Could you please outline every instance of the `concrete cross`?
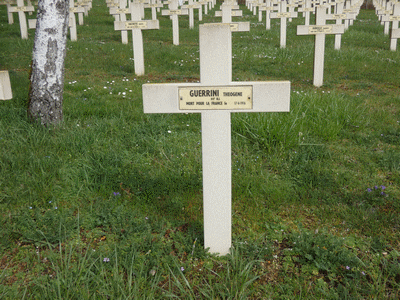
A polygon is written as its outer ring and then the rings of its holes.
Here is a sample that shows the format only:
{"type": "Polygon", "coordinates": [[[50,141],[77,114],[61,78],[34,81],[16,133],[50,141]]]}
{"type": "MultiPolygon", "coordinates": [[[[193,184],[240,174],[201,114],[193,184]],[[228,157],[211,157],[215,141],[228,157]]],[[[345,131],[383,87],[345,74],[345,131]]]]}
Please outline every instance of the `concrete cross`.
{"type": "Polygon", "coordinates": [[[220,7],[222,9],[220,10],[215,12],[215,16],[218,17],[222,17],[222,23],[232,23],[232,17],[241,17],[243,14],[244,13],[240,10],[238,10],[238,6],[224,3],[222,3],[220,7]]]}
{"type": "Polygon", "coordinates": [[[287,12],[286,3],[286,1],[281,1],[280,6],[280,12],[274,12],[270,14],[271,19],[272,18],[278,18],[281,20],[280,23],[280,47],[285,49],[286,45],[286,38],[287,22],[287,18],[290,18],[297,17],[297,12],[287,12]]]}
{"type": "Polygon", "coordinates": [[[305,25],[309,25],[310,23],[310,13],[313,12],[314,14],[315,10],[315,7],[311,7],[311,2],[309,0],[305,0],[304,3],[301,8],[298,9],[298,12],[302,12],[304,17],[305,17],[305,25]]]}
{"type": "Polygon", "coordinates": [[[79,10],[76,12],[78,15],[78,23],[79,25],[83,25],[84,23],[83,15],[87,16],[88,14],[88,12],[91,7],[91,1],[89,0],[81,0],[74,3],[75,8],[76,7],[79,8],[83,8],[83,10],[79,10]]]}
{"type": "Polygon", "coordinates": [[[84,16],[88,16],[88,14],[89,10],[92,8],[92,1],[90,0],[79,0],[76,2],[76,6],[81,6],[85,8],[84,16]]]}
{"type": "MultiPolygon", "coordinates": [[[[127,0],[120,0],[119,3],[119,7],[113,6],[109,8],[111,16],[112,15],[114,15],[116,21],[126,22],[126,14],[130,14],[131,10],[125,6],[127,6],[127,0]]],[[[128,31],[126,30],[121,30],[121,35],[122,43],[124,44],[128,44],[128,31]]]]}
{"type": "Polygon", "coordinates": [[[7,9],[8,20],[8,24],[14,24],[13,13],[9,11],[11,5],[15,5],[17,4],[16,0],[0,0],[0,5],[6,5],[7,9]]]}
{"type": "Polygon", "coordinates": [[[25,6],[24,4],[24,0],[17,0],[17,6],[9,6],[8,11],[9,13],[18,12],[21,36],[22,39],[28,39],[28,31],[27,22],[25,14],[25,12],[31,12],[35,11],[33,6],[25,6]]]}
{"type": "Polygon", "coordinates": [[[396,51],[397,45],[397,39],[400,38],[400,31],[399,27],[400,15],[400,3],[397,3],[393,5],[393,14],[389,15],[386,15],[382,17],[382,21],[383,21],[387,22],[384,24],[392,22],[392,27],[390,33],[390,50],[392,51],[396,51]]]}
{"type": "Polygon", "coordinates": [[[163,4],[159,2],[158,1],[158,4],[156,0],[150,0],[152,1],[148,4],[144,4],[144,8],[151,8],[152,14],[152,20],[156,20],[157,18],[157,9],[162,8],[163,6],[163,4]]]}
{"type": "Polygon", "coordinates": [[[201,10],[202,8],[200,3],[196,2],[192,1],[194,0],[189,0],[189,2],[187,5],[183,5],[182,8],[184,9],[188,9],[189,13],[189,28],[192,29],[194,28],[194,9],[198,9],[201,10]]]}
{"type": "MultiPolygon", "coordinates": [[[[355,12],[351,12],[343,13],[344,7],[344,2],[342,1],[343,2],[338,2],[336,6],[335,7],[335,14],[330,14],[326,15],[326,20],[336,20],[336,24],[339,25],[343,24],[343,20],[347,20],[354,19],[356,18],[356,14],[355,12]]],[[[335,34],[335,48],[336,50],[340,50],[341,46],[341,33],[337,34],[335,34]]]]}
{"type": "Polygon", "coordinates": [[[315,43],[314,66],[314,75],[313,84],[318,87],[322,86],[323,82],[324,59],[325,45],[325,34],[344,34],[344,25],[325,25],[326,15],[326,6],[318,6],[316,9],[316,25],[301,25],[297,26],[297,35],[315,35],[315,43]]]}
{"type": "Polygon", "coordinates": [[[77,33],[76,20],[75,13],[84,13],[85,10],[84,7],[75,7],[75,5],[74,0],[70,0],[69,7],[70,7],[69,12],[69,21],[70,37],[71,41],[77,41],[77,33]]]}
{"type": "MultiPolygon", "coordinates": [[[[77,33],[76,20],[75,13],[83,13],[85,9],[85,8],[81,6],[79,7],[75,7],[74,4],[74,0],[70,0],[69,5],[69,22],[68,26],[70,31],[70,40],[73,41],[77,41],[77,33]]],[[[29,29],[35,29],[36,25],[37,19],[29,19],[28,21],[29,25],[29,29]]]]}
{"type": "Polygon", "coordinates": [[[145,113],[201,113],[203,184],[204,238],[204,248],[210,248],[210,252],[224,255],[228,253],[231,245],[231,112],[289,112],[290,98],[290,82],[286,81],[256,82],[232,82],[232,46],[231,29],[229,24],[218,23],[200,25],[200,83],[143,84],[143,104],[145,113]]]}
{"type": "Polygon", "coordinates": [[[179,45],[179,23],[178,16],[181,15],[187,15],[189,14],[188,9],[178,9],[178,1],[176,0],[172,0],[169,6],[170,6],[168,10],[162,10],[162,15],[167,15],[171,16],[172,21],[173,33],[173,44],[175,45],[179,45]]]}
{"type": "Polygon", "coordinates": [[[232,10],[233,6],[231,4],[227,4],[223,3],[220,8],[221,8],[221,11],[216,11],[216,16],[221,16],[222,18],[222,23],[230,24],[232,33],[233,32],[237,32],[250,31],[250,22],[232,22],[232,16],[242,16],[242,11],[240,10],[232,10]]]}
{"type": "Polygon", "coordinates": [[[8,71],[6,71],[2,70],[4,71],[0,71],[0,100],[8,100],[12,99],[12,92],[9,75],[8,71]]]}
{"type": "MultiPolygon", "coordinates": [[[[345,8],[343,9],[343,13],[355,13],[356,17],[358,14],[360,9],[359,5],[360,7],[362,3],[358,2],[354,2],[350,0],[345,2],[345,8]]],[[[345,24],[344,22],[345,28],[345,30],[347,30],[349,26],[353,24],[353,19],[345,19],[345,24]]]]}
{"type": "Polygon", "coordinates": [[[141,8],[142,4],[138,3],[134,3],[130,5],[131,19],[133,20],[124,22],[120,21],[115,21],[114,26],[115,30],[132,30],[133,46],[134,61],[135,69],[135,74],[139,76],[144,75],[145,71],[144,64],[143,43],[142,30],[153,29],[159,29],[159,20],[141,20],[141,8]]]}
{"type": "Polygon", "coordinates": [[[262,14],[262,11],[265,11],[266,13],[266,30],[269,30],[271,27],[271,20],[270,16],[271,12],[275,9],[273,5],[271,0],[265,0],[267,1],[263,5],[259,7],[259,10],[262,14]]]}

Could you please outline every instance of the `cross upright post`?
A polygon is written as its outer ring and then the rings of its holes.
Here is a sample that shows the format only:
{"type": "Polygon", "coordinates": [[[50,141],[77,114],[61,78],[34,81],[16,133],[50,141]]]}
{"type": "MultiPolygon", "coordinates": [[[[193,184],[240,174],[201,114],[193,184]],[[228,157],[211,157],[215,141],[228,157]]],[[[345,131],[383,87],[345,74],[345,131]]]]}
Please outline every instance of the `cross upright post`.
{"type": "Polygon", "coordinates": [[[0,100],[8,100],[12,99],[12,92],[9,75],[8,71],[2,70],[0,72],[0,100]]]}
{"type": "Polygon", "coordinates": [[[200,25],[200,83],[143,84],[143,104],[145,113],[201,113],[202,147],[203,181],[204,240],[204,247],[209,248],[211,253],[228,254],[231,246],[231,193],[231,124],[230,113],[235,112],[274,112],[289,111],[290,95],[290,82],[286,81],[276,82],[232,82],[232,52],[231,25],[223,23],[200,25]]]}

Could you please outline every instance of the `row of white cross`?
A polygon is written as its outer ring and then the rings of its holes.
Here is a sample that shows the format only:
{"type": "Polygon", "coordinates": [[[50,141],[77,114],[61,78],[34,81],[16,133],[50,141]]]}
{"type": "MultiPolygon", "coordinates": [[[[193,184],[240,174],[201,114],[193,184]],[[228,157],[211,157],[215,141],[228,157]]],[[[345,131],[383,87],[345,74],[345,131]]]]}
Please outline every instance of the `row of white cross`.
{"type": "MultiPolygon", "coordinates": [[[[127,29],[136,26],[143,30],[144,29],[159,29],[157,18],[156,9],[162,8],[163,4],[154,0],[149,3],[145,3],[149,0],[143,1],[139,0],[129,3],[129,7],[127,9],[127,0],[121,0],[117,3],[113,2],[108,5],[110,9],[110,14],[115,16],[115,30],[122,30],[122,43],[127,44],[128,42],[127,33],[127,29]],[[144,8],[152,8],[152,21],[141,20],[144,18],[144,8]],[[126,21],[126,14],[131,14],[131,21],[126,21]],[[132,12],[133,9],[140,11],[140,16],[132,12]]],[[[199,13],[199,21],[202,21],[202,17],[203,5],[205,10],[204,13],[207,14],[207,7],[213,8],[215,4],[215,0],[201,0],[200,2],[196,2],[189,0],[189,3],[178,8],[178,0],[167,1],[169,8],[161,11],[163,16],[170,16],[172,21],[173,33],[173,45],[179,45],[179,23],[178,16],[187,15],[189,16],[189,28],[194,28],[194,9],[198,9],[199,13]]]]}
{"type": "Polygon", "coordinates": [[[399,27],[400,15],[400,3],[392,1],[385,2],[387,1],[382,1],[374,0],[373,3],[376,9],[375,10],[378,17],[381,22],[384,26],[384,34],[389,35],[390,22],[392,26],[390,33],[390,48],[392,51],[396,51],[397,45],[397,39],[400,38],[400,31],[399,27]]]}
{"type": "MultiPolygon", "coordinates": [[[[314,75],[313,84],[318,87],[323,85],[324,54],[325,48],[325,34],[335,34],[335,48],[340,50],[341,34],[345,32],[346,25],[341,24],[343,19],[355,19],[355,13],[343,12],[343,3],[339,3],[335,14],[327,14],[328,7],[320,5],[315,8],[316,12],[316,25],[304,25],[298,26],[297,35],[315,35],[315,46],[314,75]],[[337,25],[327,25],[325,20],[337,20],[337,25]]],[[[143,45],[141,30],[146,29],[159,29],[158,20],[142,20],[142,4],[132,4],[130,7],[132,21],[115,21],[115,29],[125,31],[129,29],[133,31],[133,41],[135,68],[136,75],[143,75],[145,71],[144,68],[143,45]]],[[[240,15],[237,10],[238,6],[234,3],[222,3],[220,12],[216,12],[216,16],[222,16],[222,23],[230,23],[232,31],[250,31],[250,26],[249,22],[232,22],[232,16],[236,16],[240,15]]],[[[280,4],[280,12],[276,13],[271,13],[270,18],[281,18],[281,47],[286,46],[286,18],[297,17],[297,12],[286,12],[287,3],[283,0],[280,4]]],[[[175,46],[179,44],[178,13],[173,13],[173,33],[175,46]],[[178,40],[175,41],[176,36],[178,40]]],[[[173,0],[171,5],[173,5],[173,9],[168,10],[165,14],[171,15],[170,11],[181,12],[181,10],[177,10],[177,0],[173,0]]]]}
{"type": "MultiPolygon", "coordinates": [[[[23,39],[28,39],[28,29],[36,29],[36,19],[26,19],[25,13],[31,13],[35,11],[34,5],[31,5],[30,0],[28,0],[28,5],[25,5],[24,0],[0,0],[0,4],[4,4],[7,5],[7,9],[8,19],[9,24],[13,24],[14,20],[13,17],[13,13],[18,13],[20,29],[21,37],[23,39]],[[11,5],[16,3],[16,6],[11,5]]],[[[78,14],[78,24],[83,26],[83,15],[87,16],[89,11],[91,7],[91,0],[80,0],[75,3],[74,0],[70,0],[70,8],[69,21],[70,37],[72,41],[77,41],[77,36],[76,19],[75,14],[78,14]]]]}

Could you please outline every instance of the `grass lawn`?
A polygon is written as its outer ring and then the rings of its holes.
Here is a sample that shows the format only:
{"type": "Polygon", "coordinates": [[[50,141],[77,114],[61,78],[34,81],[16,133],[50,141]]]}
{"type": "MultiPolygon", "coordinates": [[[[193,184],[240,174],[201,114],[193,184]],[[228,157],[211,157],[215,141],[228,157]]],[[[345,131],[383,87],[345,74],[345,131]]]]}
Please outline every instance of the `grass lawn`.
{"type": "MultiPolygon", "coordinates": [[[[291,108],[289,113],[248,113],[232,114],[232,204],[233,242],[231,255],[219,257],[204,250],[203,239],[201,144],[200,114],[143,114],[141,85],[150,82],[197,82],[199,78],[199,23],[221,22],[221,18],[213,17],[220,3],[199,22],[195,11],[195,29],[190,29],[188,16],[180,17],[180,46],[172,45],[172,23],[168,16],[159,15],[160,29],[143,31],[145,68],[145,76],[135,76],[131,35],[127,45],[121,44],[121,33],[115,30],[105,1],[93,0],[93,7],[77,30],[78,42],[68,41],[64,94],[64,122],[56,129],[43,128],[28,121],[26,114],[34,31],[29,30],[29,39],[21,40],[17,14],[13,25],[8,24],[6,5],[0,5],[0,70],[9,70],[14,98],[0,104],[0,299],[157,299],[170,297],[188,299],[400,299],[400,51],[389,51],[390,41],[373,10],[361,10],[353,25],[343,34],[341,50],[334,50],[334,36],[326,37],[324,84],[320,89],[313,86],[314,36],[296,36],[296,26],[305,23],[301,15],[288,24],[286,49],[279,48],[279,20],[271,20],[271,30],[265,30],[265,15],[262,23],[243,5],[243,18],[232,19],[251,22],[251,31],[233,33],[233,81],[291,80],[291,108]]],[[[146,19],[151,19],[151,11],[146,9],[146,19]]]]}

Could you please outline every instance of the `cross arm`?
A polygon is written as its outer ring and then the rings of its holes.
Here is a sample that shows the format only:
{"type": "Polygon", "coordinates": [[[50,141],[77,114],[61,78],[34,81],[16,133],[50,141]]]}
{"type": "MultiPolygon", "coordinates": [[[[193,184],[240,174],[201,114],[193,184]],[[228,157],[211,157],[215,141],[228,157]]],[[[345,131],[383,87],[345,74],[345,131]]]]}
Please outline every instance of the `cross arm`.
{"type": "Polygon", "coordinates": [[[384,15],[386,16],[382,16],[381,21],[386,22],[396,21],[400,21],[400,15],[396,16],[390,15],[384,15]]]}
{"type": "Polygon", "coordinates": [[[270,14],[270,18],[296,18],[298,16],[297,12],[274,12],[270,14]]]}
{"type": "MultiPolygon", "coordinates": [[[[288,112],[290,107],[290,81],[272,81],[270,82],[231,82],[230,84],[222,86],[205,86],[200,83],[176,83],[144,84],[142,88],[144,113],[200,113],[209,109],[180,109],[180,101],[187,101],[191,102],[191,100],[185,99],[183,95],[192,95],[194,102],[208,101],[211,97],[216,95],[217,91],[221,94],[232,89],[233,93],[227,93],[232,95],[234,101],[237,92],[243,91],[248,94],[251,89],[251,96],[252,107],[244,109],[224,109],[225,111],[234,112],[288,112]]],[[[223,109],[223,106],[218,106],[218,109],[223,109]]]]}
{"type": "Polygon", "coordinates": [[[162,10],[162,15],[188,15],[189,13],[188,9],[172,9],[168,10],[162,10]]]}
{"type": "Polygon", "coordinates": [[[201,8],[201,4],[197,2],[195,2],[192,4],[182,5],[182,8],[185,9],[197,9],[201,8]]]}
{"type": "Polygon", "coordinates": [[[71,12],[69,13],[83,13],[85,12],[85,8],[82,6],[78,7],[70,7],[69,11],[71,12]]]}
{"type": "Polygon", "coordinates": [[[245,32],[250,31],[250,22],[231,22],[233,23],[229,23],[231,28],[231,31],[234,32],[245,32]]]}
{"type": "Polygon", "coordinates": [[[346,20],[352,20],[356,19],[356,13],[343,13],[341,14],[332,14],[326,15],[325,19],[328,20],[332,20],[341,19],[346,20]]]}
{"type": "Polygon", "coordinates": [[[11,12],[34,12],[34,7],[32,6],[18,6],[14,7],[10,6],[8,11],[11,12]]]}
{"type": "Polygon", "coordinates": [[[333,25],[298,25],[297,28],[297,35],[304,35],[323,34],[343,34],[345,29],[345,25],[335,25],[331,24],[333,25]]]}
{"type": "Polygon", "coordinates": [[[110,7],[109,11],[111,15],[124,14],[130,14],[131,12],[129,8],[110,7]]]}
{"type": "Polygon", "coordinates": [[[151,3],[147,4],[144,4],[144,8],[154,8],[152,7],[158,8],[162,8],[163,6],[163,4],[159,3],[151,3]]]}
{"type": "Polygon", "coordinates": [[[136,29],[136,28],[144,30],[149,29],[159,29],[159,21],[157,20],[143,20],[139,21],[115,21],[114,24],[114,30],[129,30],[136,29]]]}
{"type": "MultiPolygon", "coordinates": [[[[241,17],[243,14],[244,13],[240,10],[231,10],[231,16],[236,17],[241,17]]],[[[216,11],[215,14],[216,17],[222,17],[222,11],[216,11]]]]}

